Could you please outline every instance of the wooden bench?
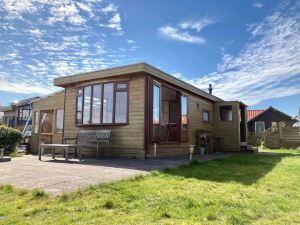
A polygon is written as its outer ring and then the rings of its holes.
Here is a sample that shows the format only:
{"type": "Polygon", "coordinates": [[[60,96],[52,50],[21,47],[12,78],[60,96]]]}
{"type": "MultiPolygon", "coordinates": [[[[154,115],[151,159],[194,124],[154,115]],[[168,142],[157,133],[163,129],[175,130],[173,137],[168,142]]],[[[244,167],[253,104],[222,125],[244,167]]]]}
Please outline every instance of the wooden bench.
{"type": "Polygon", "coordinates": [[[52,156],[54,159],[55,155],[55,148],[63,148],[65,152],[65,157],[67,161],[68,159],[69,149],[74,148],[75,150],[75,154],[78,154],[80,161],[81,159],[81,148],[95,148],[97,149],[96,156],[98,160],[100,155],[99,150],[100,144],[104,144],[109,145],[111,137],[111,130],[80,130],[76,135],[76,137],[72,138],[64,138],[63,140],[63,144],[43,144],[45,143],[40,144],[39,157],[40,161],[41,159],[41,155],[42,155],[45,148],[51,148],[52,150],[52,156]],[[66,144],[67,140],[75,140],[75,145],[74,143],[70,144],[66,144]],[[80,144],[80,142],[89,143],[93,143],[91,144],[80,144]]]}

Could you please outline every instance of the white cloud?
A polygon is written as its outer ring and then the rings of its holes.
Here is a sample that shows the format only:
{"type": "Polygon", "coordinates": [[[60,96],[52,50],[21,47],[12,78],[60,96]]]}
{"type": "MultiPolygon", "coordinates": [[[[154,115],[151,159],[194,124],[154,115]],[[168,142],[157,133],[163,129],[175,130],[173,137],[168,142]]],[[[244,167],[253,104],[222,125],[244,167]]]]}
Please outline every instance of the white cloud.
{"type": "Polygon", "coordinates": [[[179,41],[190,43],[196,43],[201,44],[205,43],[205,40],[201,37],[192,35],[185,31],[181,31],[171,26],[167,26],[159,28],[159,31],[160,35],[166,38],[179,41]]]}
{"type": "Polygon", "coordinates": [[[33,29],[29,30],[29,33],[34,36],[39,37],[41,37],[42,36],[44,32],[37,28],[38,29],[33,29]]]}
{"type": "Polygon", "coordinates": [[[253,5],[253,7],[260,8],[261,8],[265,5],[261,2],[254,2],[253,5]]]}
{"type": "Polygon", "coordinates": [[[104,68],[110,67],[117,64],[123,64],[128,63],[130,52],[134,50],[133,46],[125,38],[120,41],[127,44],[122,46],[124,49],[124,54],[119,54],[118,47],[110,47],[105,43],[109,39],[115,38],[116,33],[118,34],[122,33],[121,18],[117,7],[112,4],[104,4],[99,0],[0,0],[0,25],[1,29],[0,48],[0,91],[30,94],[46,94],[53,91],[53,78],[104,68]],[[106,29],[101,27],[109,27],[114,30],[106,29]],[[112,53],[113,58],[109,57],[112,53]]]}
{"type": "Polygon", "coordinates": [[[91,14],[93,14],[93,11],[91,7],[87,4],[82,3],[80,2],[76,2],[76,5],[82,10],[87,12],[91,14]]]}
{"type": "Polygon", "coordinates": [[[117,14],[114,14],[112,18],[108,21],[107,27],[111,28],[112,29],[116,29],[114,30],[120,31],[122,30],[121,25],[121,18],[119,14],[120,13],[115,13],[117,14]]]}
{"type": "Polygon", "coordinates": [[[190,20],[185,20],[175,26],[169,26],[171,25],[160,27],[158,30],[160,35],[165,38],[184,42],[196,44],[203,44],[205,43],[205,39],[198,34],[202,31],[203,27],[204,28],[216,22],[216,21],[210,18],[206,17],[205,18],[194,20],[188,19],[190,20]]]}
{"type": "Polygon", "coordinates": [[[241,100],[251,105],[267,99],[298,94],[300,93],[300,18],[299,14],[300,8],[299,2],[293,6],[288,6],[284,5],[277,8],[271,15],[266,17],[263,21],[252,26],[247,30],[252,34],[252,39],[246,44],[239,54],[235,56],[224,53],[222,62],[218,66],[216,72],[211,73],[191,82],[200,88],[207,89],[208,83],[213,83],[215,87],[214,94],[228,100],[241,100]]]}
{"type": "Polygon", "coordinates": [[[204,28],[207,26],[212,24],[216,22],[215,20],[211,18],[205,17],[206,18],[195,20],[186,20],[180,23],[179,26],[180,27],[183,29],[193,29],[199,32],[204,28]]]}
{"type": "Polygon", "coordinates": [[[135,43],[135,41],[134,40],[128,39],[127,42],[131,44],[135,43]]]}
{"type": "Polygon", "coordinates": [[[117,12],[117,8],[114,4],[110,3],[109,5],[103,8],[102,7],[102,12],[106,13],[117,12]]]}

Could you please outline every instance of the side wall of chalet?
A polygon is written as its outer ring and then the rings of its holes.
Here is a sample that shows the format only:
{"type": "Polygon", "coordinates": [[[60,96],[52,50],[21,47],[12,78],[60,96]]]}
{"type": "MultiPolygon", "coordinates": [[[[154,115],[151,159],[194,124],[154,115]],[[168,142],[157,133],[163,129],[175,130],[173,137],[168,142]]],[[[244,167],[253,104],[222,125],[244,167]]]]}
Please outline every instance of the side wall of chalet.
{"type": "Polygon", "coordinates": [[[32,129],[31,144],[31,148],[30,146],[31,151],[35,153],[38,152],[39,139],[39,135],[38,133],[34,133],[36,124],[35,125],[36,120],[35,115],[36,117],[36,112],[39,112],[39,116],[41,111],[52,111],[53,113],[52,130],[52,134],[47,134],[52,141],[52,143],[62,143],[62,133],[58,133],[55,127],[56,115],[56,110],[60,109],[64,109],[64,92],[60,92],[46,98],[33,103],[33,112],[32,129]]]}
{"type": "MultiPolygon", "coordinates": [[[[119,77],[105,78],[91,81],[83,82],[65,88],[66,94],[64,128],[64,138],[70,138],[75,137],[77,132],[80,130],[104,129],[108,129],[112,131],[112,135],[109,148],[100,148],[100,157],[115,157],[144,158],[144,100],[145,76],[140,74],[132,74],[119,77]],[[128,109],[129,113],[128,124],[124,125],[83,125],[77,126],[75,125],[76,105],[76,92],[78,88],[92,84],[112,82],[120,82],[123,81],[128,81],[129,85],[129,102],[128,109]]],[[[83,149],[82,154],[84,156],[96,156],[96,149],[83,149]]],[[[71,141],[67,143],[73,142],[71,141]]]]}
{"type": "Polygon", "coordinates": [[[214,129],[213,127],[214,136],[220,138],[220,151],[240,151],[240,122],[239,103],[237,102],[216,102],[214,105],[214,129]],[[232,120],[230,121],[221,121],[220,118],[220,106],[232,106],[232,120]]]}

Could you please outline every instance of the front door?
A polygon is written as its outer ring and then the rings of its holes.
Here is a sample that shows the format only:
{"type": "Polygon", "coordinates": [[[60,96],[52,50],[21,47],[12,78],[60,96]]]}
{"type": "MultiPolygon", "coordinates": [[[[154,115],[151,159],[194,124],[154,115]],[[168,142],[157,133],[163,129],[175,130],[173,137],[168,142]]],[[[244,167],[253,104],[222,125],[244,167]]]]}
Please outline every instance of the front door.
{"type": "Polygon", "coordinates": [[[53,110],[48,110],[50,111],[41,111],[40,132],[40,143],[45,143],[49,144],[52,143],[53,130],[53,126],[54,112],[53,110]]]}
{"type": "Polygon", "coordinates": [[[170,88],[164,86],[157,83],[155,83],[153,87],[153,125],[152,123],[153,129],[153,141],[163,143],[169,143],[178,142],[180,139],[180,131],[179,133],[181,123],[180,118],[180,92],[170,88]]]}

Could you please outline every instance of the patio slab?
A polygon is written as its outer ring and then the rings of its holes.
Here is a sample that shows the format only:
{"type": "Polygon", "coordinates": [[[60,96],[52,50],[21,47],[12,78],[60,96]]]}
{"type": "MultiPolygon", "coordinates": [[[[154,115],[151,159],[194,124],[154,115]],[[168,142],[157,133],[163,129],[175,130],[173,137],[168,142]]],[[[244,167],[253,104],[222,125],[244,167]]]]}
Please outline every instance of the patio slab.
{"type": "MultiPolygon", "coordinates": [[[[17,187],[31,189],[36,188],[40,188],[54,196],[66,192],[74,191],[81,188],[91,185],[121,180],[125,178],[132,177],[139,174],[146,175],[151,171],[156,169],[159,170],[166,168],[173,168],[183,164],[189,163],[189,156],[155,159],[142,160],[134,159],[104,159],[100,160],[92,159],[85,159],[80,162],[76,159],[72,159],[67,162],[62,158],[58,158],[53,161],[51,157],[43,156],[43,161],[39,161],[37,156],[29,155],[24,155],[23,157],[13,158],[11,162],[0,163],[0,184],[11,184],[17,187]]],[[[192,160],[205,161],[218,158],[229,157],[235,154],[230,153],[224,153],[222,154],[210,154],[202,156],[194,156],[192,160]]]]}

